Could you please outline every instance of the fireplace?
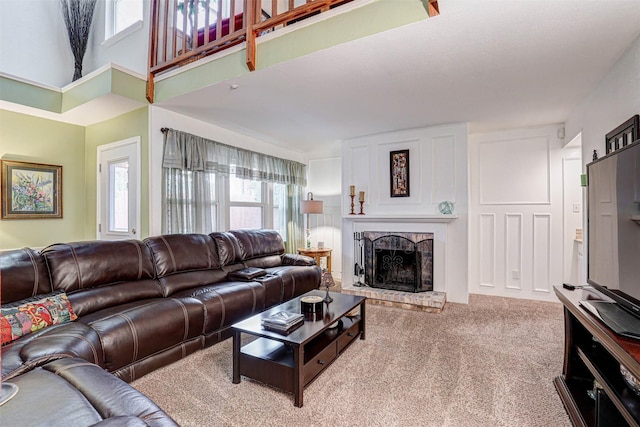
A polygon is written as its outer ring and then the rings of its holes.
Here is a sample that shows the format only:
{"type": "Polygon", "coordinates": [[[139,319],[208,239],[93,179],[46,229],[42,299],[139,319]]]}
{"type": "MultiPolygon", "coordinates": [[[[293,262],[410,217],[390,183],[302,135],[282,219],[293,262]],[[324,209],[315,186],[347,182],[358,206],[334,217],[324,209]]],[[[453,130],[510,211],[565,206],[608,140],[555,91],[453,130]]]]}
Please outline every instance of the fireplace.
{"type": "Polygon", "coordinates": [[[409,292],[424,292],[433,290],[433,233],[372,232],[364,232],[360,233],[362,262],[365,284],[371,287],[409,292]]]}

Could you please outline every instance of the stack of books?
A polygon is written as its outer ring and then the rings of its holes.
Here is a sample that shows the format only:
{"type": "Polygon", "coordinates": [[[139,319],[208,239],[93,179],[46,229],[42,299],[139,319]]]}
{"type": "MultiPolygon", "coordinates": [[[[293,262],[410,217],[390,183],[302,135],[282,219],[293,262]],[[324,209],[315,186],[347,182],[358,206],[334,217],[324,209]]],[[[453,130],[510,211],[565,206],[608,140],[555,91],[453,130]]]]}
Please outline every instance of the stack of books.
{"type": "Polygon", "coordinates": [[[300,313],[295,313],[280,311],[262,319],[262,325],[265,329],[277,332],[287,333],[299,326],[304,322],[304,315],[300,313]]]}

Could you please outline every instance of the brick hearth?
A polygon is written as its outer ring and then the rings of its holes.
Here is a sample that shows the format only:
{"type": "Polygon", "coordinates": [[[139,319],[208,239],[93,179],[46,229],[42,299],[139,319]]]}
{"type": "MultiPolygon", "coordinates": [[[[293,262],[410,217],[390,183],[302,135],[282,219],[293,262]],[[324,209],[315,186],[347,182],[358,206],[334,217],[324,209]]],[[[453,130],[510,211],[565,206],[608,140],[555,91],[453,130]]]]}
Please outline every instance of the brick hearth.
{"type": "Polygon", "coordinates": [[[367,297],[369,303],[382,305],[401,308],[436,313],[440,313],[444,307],[446,300],[446,293],[433,291],[416,293],[406,292],[368,287],[343,286],[341,288],[342,293],[367,297]]]}

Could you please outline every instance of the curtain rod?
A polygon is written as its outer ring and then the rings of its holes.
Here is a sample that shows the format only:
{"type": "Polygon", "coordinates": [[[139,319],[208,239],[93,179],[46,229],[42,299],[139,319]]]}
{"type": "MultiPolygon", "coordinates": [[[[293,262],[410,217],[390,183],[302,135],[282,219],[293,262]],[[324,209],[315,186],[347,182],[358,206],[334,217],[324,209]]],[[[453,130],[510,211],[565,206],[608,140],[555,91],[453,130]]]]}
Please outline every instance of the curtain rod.
{"type": "Polygon", "coordinates": [[[160,129],[163,134],[170,130],[169,128],[163,127],[160,129]]]}

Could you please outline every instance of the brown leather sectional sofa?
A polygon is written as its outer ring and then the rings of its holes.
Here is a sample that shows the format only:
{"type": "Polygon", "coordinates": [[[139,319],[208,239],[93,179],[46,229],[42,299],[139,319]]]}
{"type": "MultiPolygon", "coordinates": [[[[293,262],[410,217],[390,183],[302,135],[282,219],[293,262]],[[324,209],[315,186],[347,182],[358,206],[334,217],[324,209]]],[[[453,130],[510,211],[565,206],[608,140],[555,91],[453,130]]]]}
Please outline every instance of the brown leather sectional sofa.
{"type": "MultiPolygon", "coordinates": [[[[28,248],[0,253],[1,307],[13,307],[54,292],[65,292],[72,309],[78,317],[75,321],[50,326],[18,338],[2,347],[2,380],[19,384],[28,381],[46,381],[42,385],[53,393],[61,374],[53,376],[51,372],[81,372],[71,381],[63,381],[85,394],[85,400],[93,404],[96,399],[86,398],[86,394],[100,396],[105,393],[111,396],[107,400],[116,407],[97,412],[106,422],[115,417],[133,417],[145,425],[172,425],[173,421],[150,401],[125,383],[229,337],[232,323],[318,287],[322,273],[312,258],[285,253],[284,244],[279,234],[272,230],[234,230],[207,234],[162,235],[139,241],[91,241],[50,245],[39,252],[28,248]],[[140,396],[141,407],[127,408],[131,401],[117,403],[120,393],[140,396]],[[109,381],[118,383],[112,387],[95,391],[109,381]]],[[[10,401],[0,407],[0,419],[30,420],[30,413],[19,414],[21,400],[38,397],[25,395],[32,389],[26,386],[10,401]]],[[[74,425],[91,425],[98,421],[87,416],[74,425]]]]}

